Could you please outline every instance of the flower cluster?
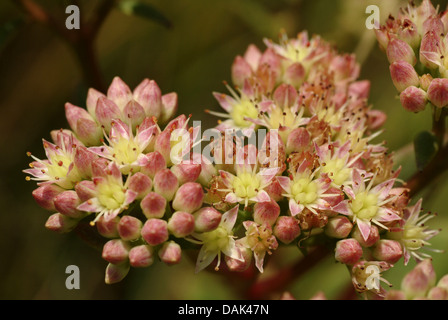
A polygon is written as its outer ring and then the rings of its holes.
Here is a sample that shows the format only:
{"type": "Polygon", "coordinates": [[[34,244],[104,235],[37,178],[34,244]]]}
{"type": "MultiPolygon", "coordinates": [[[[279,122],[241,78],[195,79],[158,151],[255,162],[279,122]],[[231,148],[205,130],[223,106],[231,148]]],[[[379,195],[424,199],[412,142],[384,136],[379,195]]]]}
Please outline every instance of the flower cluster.
{"type": "Polygon", "coordinates": [[[402,9],[397,18],[390,16],[386,22],[376,33],[380,46],[387,54],[390,64],[390,71],[393,82],[400,94],[401,103],[406,110],[413,112],[423,111],[429,102],[438,109],[445,108],[448,104],[448,40],[447,36],[448,26],[448,11],[441,12],[433,6],[430,0],[424,0],[419,7],[411,2],[407,7],[402,9]]]}
{"type": "Polygon", "coordinates": [[[360,68],[354,55],[340,54],[321,38],[303,32],[291,40],[282,32],[279,44],[265,39],[267,49],[263,52],[251,44],[245,54],[236,58],[231,68],[233,85],[227,85],[230,94],[213,93],[224,112],[207,111],[225,118],[214,128],[216,135],[207,146],[208,154],[195,147],[202,141],[197,127],[190,127],[190,117],[181,115],[171,120],[177,108],[177,95],[173,93],[162,95],[155,81],[145,80],[133,91],[119,78],[114,79],[106,95],[92,89],[87,93],[87,110],[66,103],[66,114],[71,130],[52,131],[53,142],[43,141],[47,159],[41,160],[36,157],[25,172],[40,185],[32,194],[40,206],[55,213],[47,220],[46,227],[59,232],[69,232],[85,221],[108,241],[104,245],[102,255],[109,264],[106,270],[106,283],[113,283],[123,279],[131,267],[148,267],[157,257],[168,265],[179,263],[183,250],[198,249],[196,273],[212,265],[218,270],[223,263],[231,271],[243,271],[254,266],[263,273],[267,258],[283,245],[297,245],[305,250],[312,249],[320,242],[333,246],[336,261],[350,266],[353,283],[358,292],[372,291],[381,294],[383,289],[370,282],[367,269],[372,265],[385,272],[403,257],[406,264],[411,256],[421,261],[427,255],[420,251],[437,232],[423,225],[432,215],[420,216],[421,201],[411,207],[407,189],[397,185],[400,169],[394,169],[391,156],[382,142],[375,142],[386,119],[385,114],[368,106],[369,82],[358,80],[360,68]]]}

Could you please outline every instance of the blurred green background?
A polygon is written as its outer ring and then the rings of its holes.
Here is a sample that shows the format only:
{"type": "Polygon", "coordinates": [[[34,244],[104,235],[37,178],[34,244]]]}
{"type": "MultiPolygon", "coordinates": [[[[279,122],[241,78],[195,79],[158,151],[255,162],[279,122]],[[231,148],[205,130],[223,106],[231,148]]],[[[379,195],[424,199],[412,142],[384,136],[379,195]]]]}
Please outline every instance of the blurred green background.
{"type": "MultiPolygon", "coordinates": [[[[88,85],[82,77],[78,60],[67,43],[46,27],[32,21],[11,1],[0,1],[0,24],[2,28],[0,48],[0,164],[0,205],[2,209],[0,224],[0,299],[240,299],[238,286],[231,284],[218,273],[204,272],[194,275],[194,264],[186,255],[180,265],[169,267],[157,262],[150,268],[139,270],[133,269],[123,282],[115,285],[104,285],[104,270],[107,264],[99,253],[72,234],[61,235],[46,230],[44,226],[48,213],[36,205],[31,195],[36,184],[26,181],[22,169],[26,168],[29,161],[25,153],[30,151],[39,157],[43,157],[42,138],[50,139],[49,130],[68,127],[64,113],[64,102],[84,106],[88,85]],[[65,285],[65,268],[72,264],[80,266],[81,290],[66,290],[65,285]],[[25,21],[13,32],[5,32],[5,24],[11,21],[25,21]]],[[[170,29],[148,19],[126,15],[116,8],[108,15],[98,35],[95,46],[104,82],[108,85],[114,76],[119,76],[133,88],[146,77],[156,80],[164,94],[175,90],[179,96],[179,113],[193,114],[193,119],[203,121],[203,128],[215,126],[216,120],[204,114],[204,109],[220,110],[212,95],[213,91],[226,92],[222,80],[230,80],[230,68],[235,55],[242,55],[251,42],[264,49],[263,37],[277,40],[280,29],[285,29],[290,38],[306,28],[311,34],[319,34],[343,52],[356,52],[362,65],[361,79],[369,79],[372,85],[370,102],[389,116],[383,134],[378,139],[385,139],[390,150],[396,150],[409,144],[417,132],[430,128],[430,111],[416,115],[405,112],[401,107],[390,78],[386,56],[377,46],[372,31],[365,29],[366,5],[375,4],[380,7],[382,20],[405,2],[392,0],[180,0],[141,0],[155,7],[172,23],[170,29]]],[[[346,268],[330,258],[303,277],[291,283],[287,289],[298,299],[308,299],[320,290],[330,299],[340,298],[340,291],[346,288],[349,278],[346,268]]],[[[448,251],[448,186],[445,175],[425,194],[424,209],[439,213],[439,217],[430,222],[433,226],[447,230],[433,239],[434,247],[448,251]]],[[[47,9],[63,23],[67,4],[78,3],[82,18],[88,17],[99,1],[34,0],[47,9]]],[[[404,270],[401,260],[393,269],[383,276],[399,287],[404,270]]],[[[278,250],[275,264],[286,264],[299,253],[296,248],[278,250]]],[[[437,275],[448,273],[447,253],[433,254],[437,275]]],[[[406,180],[415,170],[412,152],[403,157],[402,179],[406,180]]],[[[433,1],[445,8],[447,1],[433,1]]],[[[265,276],[269,275],[270,269],[268,265],[265,276]]]]}

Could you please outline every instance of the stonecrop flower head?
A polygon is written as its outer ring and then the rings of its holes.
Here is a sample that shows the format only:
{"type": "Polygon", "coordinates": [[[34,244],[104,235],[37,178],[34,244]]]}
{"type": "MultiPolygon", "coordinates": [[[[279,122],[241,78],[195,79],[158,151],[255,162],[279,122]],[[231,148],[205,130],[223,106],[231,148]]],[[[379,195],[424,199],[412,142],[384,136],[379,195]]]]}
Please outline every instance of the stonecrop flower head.
{"type": "MultiPolygon", "coordinates": [[[[70,130],[52,131],[53,143],[44,140],[45,160],[36,158],[25,171],[28,180],[39,181],[33,196],[40,206],[53,213],[47,220],[46,227],[57,232],[67,232],[84,225],[105,238],[102,256],[107,262],[105,281],[110,284],[121,281],[132,267],[148,267],[159,261],[171,265],[180,263],[184,250],[195,249],[196,273],[215,265],[215,270],[225,268],[233,272],[263,272],[270,266],[268,256],[273,256],[285,245],[297,246],[310,253],[316,245],[324,244],[334,250],[336,261],[348,266],[354,287],[358,292],[384,296],[379,280],[370,278],[372,267],[380,274],[392,267],[403,257],[406,265],[412,256],[418,260],[428,257],[419,251],[437,232],[422,225],[432,216],[420,215],[421,201],[409,208],[409,190],[399,184],[399,170],[394,170],[393,159],[383,143],[375,143],[387,116],[367,104],[370,82],[358,79],[361,70],[353,54],[340,54],[320,37],[301,32],[296,38],[289,38],[282,32],[279,45],[267,39],[264,53],[252,45],[232,62],[231,75],[235,89],[226,84],[229,94],[212,93],[226,113],[207,112],[226,118],[211,130],[213,137],[203,150],[200,143],[208,140],[191,121],[192,115],[174,115],[177,108],[177,93],[163,94],[154,80],[145,79],[133,91],[118,77],[114,78],[106,94],[90,89],[87,95],[86,109],[67,103],[65,109],[70,130]]],[[[403,81],[411,81],[414,59],[410,51],[398,57],[397,41],[402,37],[413,49],[418,43],[411,22],[397,23],[391,20],[377,34],[388,41],[385,45],[395,70],[395,82],[407,93],[403,81]]],[[[422,9],[409,8],[402,15],[411,15],[418,35],[423,38],[436,18],[425,0],[422,9]]],[[[443,83],[428,84],[430,76],[421,76],[413,85],[429,94],[431,86],[443,87],[443,83]]]]}

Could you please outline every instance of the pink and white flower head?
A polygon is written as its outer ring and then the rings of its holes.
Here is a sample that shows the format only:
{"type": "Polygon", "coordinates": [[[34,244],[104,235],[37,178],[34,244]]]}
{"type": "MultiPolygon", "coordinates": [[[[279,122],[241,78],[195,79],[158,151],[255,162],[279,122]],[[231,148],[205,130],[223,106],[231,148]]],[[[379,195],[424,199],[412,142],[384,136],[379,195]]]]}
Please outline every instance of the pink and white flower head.
{"type": "Polygon", "coordinates": [[[424,224],[429,220],[435,216],[428,213],[420,215],[422,202],[422,198],[413,206],[405,209],[403,219],[399,221],[398,226],[391,229],[387,236],[389,238],[398,241],[402,246],[404,253],[404,263],[407,265],[411,257],[414,257],[418,262],[431,257],[426,253],[419,251],[423,248],[436,252],[440,252],[439,250],[426,248],[431,245],[430,239],[439,233],[439,230],[431,230],[424,224]]]}
{"type": "Polygon", "coordinates": [[[279,55],[284,58],[284,68],[286,75],[289,68],[295,68],[295,66],[301,66],[304,70],[304,79],[308,74],[313,66],[322,60],[328,59],[331,52],[328,44],[323,41],[320,37],[314,36],[310,39],[306,31],[299,33],[296,38],[289,38],[284,30],[280,35],[280,43],[276,44],[272,40],[264,39],[265,44],[270,48],[271,48],[279,55]]]}
{"type": "Polygon", "coordinates": [[[32,178],[27,177],[27,180],[39,181],[38,185],[47,184],[55,184],[65,189],[72,189],[76,183],[82,179],[82,177],[78,169],[75,165],[75,157],[77,145],[83,145],[71,135],[67,136],[62,131],[56,136],[58,137],[57,144],[53,144],[43,139],[43,144],[47,159],[41,160],[29,153],[27,154],[35,160],[30,164],[30,168],[22,171],[32,176],[32,178]]]}
{"type": "Polygon", "coordinates": [[[98,161],[93,164],[93,173],[94,171],[93,181],[95,185],[94,197],[84,202],[77,207],[78,210],[88,212],[97,213],[96,218],[92,221],[93,224],[102,217],[107,221],[114,219],[119,214],[128,208],[128,207],[136,198],[138,193],[128,188],[127,183],[123,183],[122,174],[118,166],[115,162],[110,162],[107,166],[101,165],[98,161]]]}
{"type": "Polygon", "coordinates": [[[267,224],[263,224],[261,225],[253,221],[244,221],[243,224],[246,230],[246,236],[239,241],[244,247],[248,248],[253,252],[255,259],[255,263],[258,270],[263,274],[263,265],[266,254],[272,255],[272,251],[277,249],[278,245],[276,238],[273,234],[271,226],[267,224]]]}
{"type": "Polygon", "coordinates": [[[131,172],[138,172],[141,166],[145,164],[145,154],[149,151],[148,147],[154,140],[159,129],[155,123],[151,118],[146,118],[138,128],[135,136],[132,131],[132,127],[117,119],[112,121],[109,137],[106,137],[108,143],[100,147],[92,147],[88,149],[100,156],[116,163],[122,173],[127,175],[131,172]]]}
{"type": "Polygon", "coordinates": [[[250,203],[259,202],[269,202],[271,199],[268,193],[264,190],[273,180],[279,169],[277,168],[259,168],[257,158],[254,164],[249,163],[248,158],[239,158],[237,154],[235,166],[235,175],[228,172],[220,170],[219,174],[224,187],[218,190],[226,193],[224,201],[228,203],[237,203],[244,204],[246,208],[250,203]]]}
{"type": "Polygon", "coordinates": [[[373,187],[374,178],[371,178],[369,184],[365,186],[365,175],[359,169],[354,169],[352,176],[353,181],[351,186],[344,186],[343,190],[349,199],[341,202],[332,208],[336,212],[346,215],[352,219],[353,223],[357,224],[363,239],[367,241],[371,230],[372,223],[384,229],[390,229],[382,223],[386,223],[400,220],[401,218],[394,210],[386,205],[390,202],[394,201],[396,197],[390,197],[391,190],[396,178],[391,179],[373,187]]]}
{"type": "Polygon", "coordinates": [[[231,258],[244,262],[241,252],[237,247],[233,233],[233,229],[237,219],[239,206],[237,205],[222,215],[221,221],[218,227],[212,231],[201,233],[193,233],[191,238],[186,238],[192,242],[202,244],[198,257],[196,265],[196,274],[212,263],[215,258],[218,257],[218,261],[215,270],[218,272],[221,260],[221,253],[231,258]]]}
{"type": "Polygon", "coordinates": [[[324,199],[327,197],[333,197],[339,195],[326,193],[329,189],[331,185],[331,181],[326,174],[321,175],[321,177],[318,177],[319,168],[313,171],[308,167],[307,161],[303,161],[298,168],[296,172],[294,172],[288,177],[282,176],[277,178],[285,192],[284,196],[289,199],[289,208],[292,216],[295,216],[301,213],[305,208],[317,215],[317,210],[326,210],[330,209],[330,204],[324,199]]]}
{"type": "Polygon", "coordinates": [[[264,106],[267,102],[261,96],[257,86],[248,80],[244,80],[244,86],[237,92],[228,85],[226,83],[226,86],[232,96],[227,95],[222,93],[214,92],[213,95],[220,105],[227,113],[216,112],[207,110],[208,113],[227,119],[219,124],[216,128],[219,130],[223,131],[227,129],[246,129],[250,128],[253,129],[257,126],[248,119],[257,119],[259,112],[264,111],[264,106]]]}
{"type": "Polygon", "coordinates": [[[338,148],[334,144],[330,144],[319,146],[314,142],[314,146],[319,159],[321,166],[320,174],[327,174],[330,179],[332,179],[332,186],[339,187],[343,185],[347,185],[352,183],[352,174],[355,162],[362,156],[362,152],[355,156],[351,156],[350,150],[351,146],[350,140],[338,148]]]}

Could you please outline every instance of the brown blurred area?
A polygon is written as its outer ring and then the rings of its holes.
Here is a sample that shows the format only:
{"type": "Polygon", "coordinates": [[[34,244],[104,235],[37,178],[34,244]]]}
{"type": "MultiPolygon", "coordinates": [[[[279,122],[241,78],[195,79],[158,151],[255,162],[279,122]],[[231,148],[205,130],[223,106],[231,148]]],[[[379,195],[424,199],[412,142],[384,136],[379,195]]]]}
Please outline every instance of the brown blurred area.
{"type": "MultiPolygon", "coordinates": [[[[207,272],[194,275],[194,263],[185,255],[181,265],[168,267],[156,262],[152,267],[140,270],[132,269],[122,284],[104,285],[104,271],[107,264],[96,251],[73,234],[60,235],[46,230],[44,225],[49,213],[37,206],[31,195],[36,183],[26,181],[23,171],[28,165],[27,150],[39,157],[44,157],[41,138],[50,139],[49,130],[69,127],[63,114],[66,101],[84,107],[87,90],[91,82],[84,78],[80,62],[67,42],[46,26],[32,21],[12,0],[0,1],[0,26],[19,18],[23,23],[0,44],[0,208],[0,299],[239,299],[238,286],[229,286],[219,274],[207,272]],[[80,268],[81,290],[67,290],[65,286],[65,268],[72,263],[80,268]]],[[[373,32],[365,29],[366,5],[378,4],[383,19],[403,2],[388,0],[314,0],[163,0],[141,0],[156,8],[171,21],[171,29],[141,17],[127,15],[113,8],[98,33],[95,48],[103,81],[107,87],[115,76],[120,76],[132,89],[145,78],[155,79],[164,94],[175,90],[179,97],[179,113],[193,114],[193,119],[202,121],[202,128],[213,127],[217,120],[205,114],[204,109],[220,110],[212,95],[213,91],[226,92],[222,80],[230,80],[230,67],[236,55],[242,55],[251,42],[264,49],[263,38],[277,40],[279,31],[284,28],[291,38],[304,29],[320,35],[344,52],[357,52],[363,61],[361,78],[372,80],[371,103],[388,114],[389,119],[381,136],[393,151],[409,143],[417,132],[430,127],[430,114],[415,115],[403,112],[390,78],[387,59],[375,42],[373,32]]],[[[291,285],[290,291],[300,299],[308,299],[319,290],[324,290],[328,297],[335,298],[339,289],[344,288],[348,279],[346,270],[329,259],[305,279],[291,285]]],[[[66,6],[76,3],[80,6],[82,20],[91,17],[100,0],[65,1],[61,0],[34,0],[64,24],[66,6]]],[[[439,184],[423,207],[440,212],[442,224],[448,229],[446,203],[441,195],[448,193],[446,184],[439,184]]],[[[448,264],[446,254],[436,254],[436,271],[446,273],[448,264]]],[[[403,179],[416,169],[411,159],[404,162],[403,179]]],[[[440,235],[435,247],[448,250],[448,236],[440,235]]],[[[286,263],[291,255],[289,249],[278,255],[286,263]]],[[[401,280],[398,267],[394,278],[401,280]]],[[[438,1],[445,7],[447,1],[438,1]]]]}

